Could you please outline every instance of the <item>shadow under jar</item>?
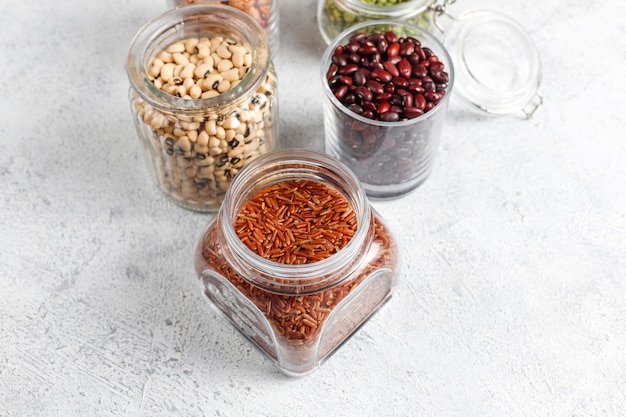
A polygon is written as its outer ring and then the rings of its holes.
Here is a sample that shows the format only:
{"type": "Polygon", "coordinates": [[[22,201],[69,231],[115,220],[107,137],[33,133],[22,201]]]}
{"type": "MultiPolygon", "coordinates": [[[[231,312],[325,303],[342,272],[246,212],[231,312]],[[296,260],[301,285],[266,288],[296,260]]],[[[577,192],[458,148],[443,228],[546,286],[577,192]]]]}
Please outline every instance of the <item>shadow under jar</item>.
{"type": "Polygon", "coordinates": [[[237,329],[273,360],[281,371],[292,376],[304,375],[313,371],[372,315],[391,295],[397,279],[399,261],[397,245],[387,226],[372,208],[357,178],[341,163],[328,155],[306,150],[284,150],[267,154],[251,163],[235,178],[215,219],[211,221],[199,240],[196,251],[195,262],[202,290],[214,308],[225,315],[237,329]]]}
{"type": "Polygon", "coordinates": [[[324,107],[325,139],[326,152],[345,163],[360,179],[369,197],[377,199],[391,199],[403,196],[419,187],[430,175],[445,123],[447,109],[454,82],[454,71],[449,55],[441,43],[430,33],[414,25],[395,21],[375,21],[356,25],[338,36],[325,51],[321,66],[321,78],[325,94],[324,107]]]}
{"type": "Polygon", "coordinates": [[[129,94],[133,119],[146,154],[150,171],[159,188],[175,202],[186,208],[199,211],[217,211],[226,191],[232,180],[245,165],[278,146],[278,109],[276,75],[271,61],[266,37],[261,27],[248,15],[232,7],[219,5],[196,5],[171,10],[155,18],[141,28],[131,43],[128,56],[127,70],[131,85],[129,94]]]}

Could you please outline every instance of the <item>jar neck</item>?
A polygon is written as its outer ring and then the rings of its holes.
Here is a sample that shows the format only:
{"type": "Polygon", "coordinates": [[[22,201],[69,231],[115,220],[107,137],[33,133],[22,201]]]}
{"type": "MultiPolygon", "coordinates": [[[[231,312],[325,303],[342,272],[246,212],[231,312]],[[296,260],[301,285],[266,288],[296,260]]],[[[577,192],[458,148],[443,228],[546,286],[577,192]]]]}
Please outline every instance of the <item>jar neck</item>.
{"type": "Polygon", "coordinates": [[[260,25],[251,17],[245,13],[232,7],[215,4],[201,4],[172,9],[146,23],[137,33],[131,43],[127,59],[127,71],[132,87],[143,100],[157,109],[168,112],[202,114],[207,111],[235,105],[249,98],[262,84],[271,66],[267,37],[260,25]],[[252,53],[252,63],[245,77],[233,88],[215,97],[203,99],[184,99],[167,93],[154,86],[148,75],[148,69],[159,53],[175,42],[190,37],[212,37],[221,36],[232,40],[240,44],[252,53]]]}
{"type": "Polygon", "coordinates": [[[396,5],[381,6],[369,3],[362,0],[335,0],[336,5],[342,10],[358,16],[391,19],[403,19],[412,17],[421,13],[428,9],[433,0],[411,0],[395,4],[396,5]]]}
{"type": "Polygon", "coordinates": [[[227,249],[223,253],[229,263],[244,279],[265,290],[279,294],[302,295],[321,291],[338,284],[361,264],[373,239],[373,219],[372,211],[364,190],[355,175],[344,165],[328,155],[306,150],[284,150],[267,154],[251,162],[235,178],[228,189],[218,215],[217,224],[227,249]],[[295,265],[276,263],[260,256],[247,247],[239,238],[233,226],[241,209],[254,195],[272,185],[292,180],[303,180],[322,183],[340,194],[348,203],[355,213],[358,225],[355,233],[347,245],[326,259],[311,263],[295,265]]]}

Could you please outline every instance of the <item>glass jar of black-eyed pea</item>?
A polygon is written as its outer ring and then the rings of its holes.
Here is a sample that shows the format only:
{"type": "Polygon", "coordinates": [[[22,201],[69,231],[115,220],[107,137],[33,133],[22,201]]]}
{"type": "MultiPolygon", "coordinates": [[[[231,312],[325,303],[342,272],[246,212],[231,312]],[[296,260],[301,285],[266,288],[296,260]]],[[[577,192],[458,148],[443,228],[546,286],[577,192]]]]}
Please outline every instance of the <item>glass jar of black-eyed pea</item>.
{"type": "MultiPolygon", "coordinates": [[[[434,5],[437,0],[318,0],[318,26],[321,34],[328,44],[337,36],[345,30],[355,25],[366,21],[377,20],[395,20],[409,23],[425,29],[431,29],[433,22],[434,5]]],[[[450,0],[446,0],[445,3],[450,3],[450,0]]]]}
{"type": "Polygon", "coordinates": [[[275,72],[271,61],[265,32],[255,20],[240,10],[228,6],[214,5],[197,5],[173,9],[150,21],[140,29],[131,44],[127,64],[128,75],[131,83],[130,94],[131,110],[139,137],[144,146],[150,170],[159,188],[176,203],[190,209],[200,211],[217,211],[227,189],[234,176],[247,164],[256,158],[278,147],[277,88],[275,72]]]}

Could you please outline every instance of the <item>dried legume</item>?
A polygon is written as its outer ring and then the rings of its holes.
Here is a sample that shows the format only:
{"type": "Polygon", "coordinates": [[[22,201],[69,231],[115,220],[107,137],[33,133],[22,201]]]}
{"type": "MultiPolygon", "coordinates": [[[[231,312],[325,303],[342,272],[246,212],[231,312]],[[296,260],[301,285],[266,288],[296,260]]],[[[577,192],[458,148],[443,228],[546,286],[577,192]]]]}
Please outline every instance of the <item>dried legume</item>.
{"type": "MultiPolygon", "coordinates": [[[[186,206],[201,210],[214,210],[218,208],[224,193],[232,179],[244,165],[273,147],[273,138],[266,134],[271,131],[272,103],[276,85],[274,73],[270,69],[263,83],[248,100],[195,112],[191,115],[169,112],[155,108],[134,94],[133,101],[139,127],[146,133],[139,136],[152,138],[149,146],[159,182],[168,194],[186,206]]],[[[153,60],[147,74],[153,85],[166,93],[185,99],[206,99],[216,97],[235,87],[246,74],[252,62],[252,55],[243,46],[229,39],[218,36],[208,37],[191,37],[171,44],[153,60]],[[230,59],[236,55],[238,59],[234,62],[230,59]]]]}
{"type": "Polygon", "coordinates": [[[320,30],[328,43],[342,32],[350,27],[362,22],[372,20],[392,19],[406,22],[429,30],[432,25],[432,11],[426,7],[430,3],[426,1],[404,0],[319,0],[322,4],[320,12],[318,17],[320,30]],[[378,6],[379,10],[364,9],[358,6],[360,2],[366,4],[378,6]],[[393,7],[406,6],[405,13],[391,12],[393,7]],[[410,5],[411,1],[418,4],[410,5]]]}
{"type": "Polygon", "coordinates": [[[368,34],[361,32],[352,36],[346,45],[340,45],[336,48],[332,57],[332,63],[327,73],[327,82],[337,98],[350,110],[366,118],[388,122],[393,122],[415,118],[431,110],[444,97],[447,87],[448,77],[443,64],[430,48],[423,46],[418,39],[411,37],[398,37],[393,31],[382,34],[368,34]]]}

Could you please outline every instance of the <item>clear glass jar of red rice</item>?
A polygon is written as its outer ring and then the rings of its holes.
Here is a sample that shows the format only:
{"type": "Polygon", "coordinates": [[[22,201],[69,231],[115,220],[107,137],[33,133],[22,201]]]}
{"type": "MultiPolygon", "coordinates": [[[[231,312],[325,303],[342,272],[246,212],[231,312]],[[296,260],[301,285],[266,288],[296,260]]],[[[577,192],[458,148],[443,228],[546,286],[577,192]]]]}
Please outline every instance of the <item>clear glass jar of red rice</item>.
{"type": "Polygon", "coordinates": [[[239,173],[228,190],[220,210],[199,239],[195,256],[195,264],[203,292],[213,307],[227,317],[239,331],[275,362],[281,371],[292,376],[305,375],[317,369],[330,354],[354,333],[392,294],[399,267],[399,254],[395,239],[382,219],[370,206],[364,190],[356,177],[345,165],[328,155],[306,150],[284,150],[267,154],[255,160],[239,173]]]}

